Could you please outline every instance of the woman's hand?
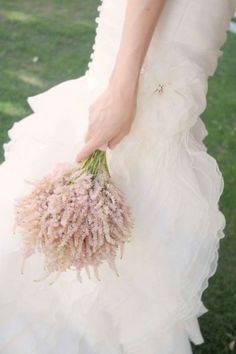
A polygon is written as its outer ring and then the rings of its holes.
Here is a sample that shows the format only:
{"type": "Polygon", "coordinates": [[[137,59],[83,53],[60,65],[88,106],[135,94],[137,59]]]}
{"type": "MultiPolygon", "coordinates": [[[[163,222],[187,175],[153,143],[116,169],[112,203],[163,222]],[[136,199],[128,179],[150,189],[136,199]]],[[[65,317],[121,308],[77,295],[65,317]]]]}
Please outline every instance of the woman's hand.
{"type": "Polygon", "coordinates": [[[165,1],[166,0],[127,0],[126,11],[119,49],[116,58],[115,63],[107,89],[102,94],[90,107],[89,118],[89,125],[85,140],[86,144],[79,153],[76,158],[77,162],[87,157],[95,150],[105,145],[112,149],[129,132],[136,109],[136,97],[140,71],[155,27],[165,1]]]}
{"type": "Polygon", "coordinates": [[[134,119],[136,111],[137,84],[123,83],[115,81],[111,81],[106,89],[89,108],[89,124],[85,139],[85,144],[76,157],[76,161],[78,162],[87,157],[94,151],[106,144],[111,149],[115,147],[123,138],[123,137],[129,133],[133,119],[134,119]]]}

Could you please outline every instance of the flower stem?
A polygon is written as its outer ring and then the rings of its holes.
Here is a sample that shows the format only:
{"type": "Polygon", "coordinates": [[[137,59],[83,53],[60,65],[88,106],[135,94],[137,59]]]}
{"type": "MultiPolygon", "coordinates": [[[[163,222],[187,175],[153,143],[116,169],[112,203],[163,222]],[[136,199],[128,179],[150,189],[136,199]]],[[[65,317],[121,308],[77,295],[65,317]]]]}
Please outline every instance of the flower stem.
{"type": "Polygon", "coordinates": [[[99,170],[104,169],[109,173],[106,156],[106,151],[105,151],[97,149],[92,153],[88,156],[88,157],[84,159],[82,163],[81,168],[87,170],[93,174],[95,176],[96,176],[99,170]]]}

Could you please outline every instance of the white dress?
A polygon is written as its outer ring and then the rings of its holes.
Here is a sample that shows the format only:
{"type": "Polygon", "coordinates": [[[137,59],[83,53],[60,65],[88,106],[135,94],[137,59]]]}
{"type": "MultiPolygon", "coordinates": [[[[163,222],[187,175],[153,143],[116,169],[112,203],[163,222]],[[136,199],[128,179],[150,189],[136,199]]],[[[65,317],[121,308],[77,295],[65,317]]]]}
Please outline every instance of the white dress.
{"type": "Polygon", "coordinates": [[[118,260],[119,279],[105,264],[100,269],[101,282],[92,276],[90,281],[82,272],[83,282],[79,282],[75,272],[71,271],[65,273],[51,286],[48,281],[34,282],[42,272],[42,259],[39,254],[27,259],[24,274],[20,273],[21,259],[21,234],[13,235],[14,200],[28,192],[33,187],[26,181],[34,181],[49,173],[57,162],[73,161],[82,145],[87,126],[89,106],[105,88],[114,63],[119,44],[127,0],[103,0],[98,9],[96,38],[88,68],[84,75],[76,79],[63,82],[27,100],[34,113],[13,124],[9,132],[10,141],[4,144],[5,161],[0,165],[0,305],[0,354],[187,354],[192,353],[191,343],[200,344],[205,342],[198,323],[198,317],[208,311],[202,302],[201,297],[217,267],[219,241],[224,235],[225,218],[217,205],[223,189],[223,179],[215,159],[207,153],[203,140],[208,132],[199,116],[205,110],[208,77],[214,74],[218,59],[222,53],[220,49],[225,41],[230,20],[236,8],[236,0],[167,0],[151,41],[140,75],[136,116],[129,134],[112,150],[106,150],[111,174],[114,180],[126,194],[136,220],[131,242],[126,246],[123,260],[118,260]]]}

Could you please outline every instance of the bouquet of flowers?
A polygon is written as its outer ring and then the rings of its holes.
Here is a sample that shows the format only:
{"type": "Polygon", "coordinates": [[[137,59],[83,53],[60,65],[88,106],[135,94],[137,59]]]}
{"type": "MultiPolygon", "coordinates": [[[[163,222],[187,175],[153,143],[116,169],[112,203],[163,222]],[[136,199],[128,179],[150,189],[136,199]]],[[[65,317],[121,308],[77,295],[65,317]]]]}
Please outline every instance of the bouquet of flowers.
{"type": "Polygon", "coordinates": [[[15,226],[20,228],[23,239],[23,255],[22,274],[25,259],[38,251],[44,254],[44,268],[47,272],[46,277],[53,272],[57,272],[56,278],[63,272],[69,269],[75,269],[81,282],[81,270],[85,268],[90,279],[89,265],[93,268],[96,278],[101,281],[97,267],[106,260],[110,267],[119,276],[115,262],[118,249],[120,250],[120,257],[123,257],[124,242],[130,241],[131,229],[133,225],[133,221],[130,209],[126,203],[125,197],[121,191],[113,182],[110,175],[106,159],[106,152],[98,149],[81,162],[65,163],[57,164],[51,174],[34,183],[34,189],[27,195],[17,200],[15,206],[16,215],[15,226]]]}

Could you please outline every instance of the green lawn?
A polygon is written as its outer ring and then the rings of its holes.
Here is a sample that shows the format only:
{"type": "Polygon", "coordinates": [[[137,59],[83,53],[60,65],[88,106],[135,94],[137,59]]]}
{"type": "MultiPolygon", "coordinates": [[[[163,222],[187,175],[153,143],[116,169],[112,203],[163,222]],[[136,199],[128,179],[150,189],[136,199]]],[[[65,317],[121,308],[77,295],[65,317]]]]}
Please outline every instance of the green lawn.
{"type": "MultiPolygon", "coordinates": [[[[224,192],[220,201],[220,206],[226,217],[227,223],[225,231],[226,236],[221,242],[219,264],[217,272],[211,279],[209,283],[209,287],[205,292],[203,298],[209,312],[200,318],[200,324],[207,344],[200,346],[196,349],[195,353],[200,354],[220,354],[233,353],[229,349],[228,345],[232,340],[236,339],[236,236],[235,238],[236,229],[236,162],[235,158],[236,154],[236,34],[229,33],[227,41],[223,49],[224,53],[220,60],[216,75],[209,80],[208,102],[208,106],[203,115],[209,134],[205,140],[209,153],[216,158],[223,173],[225,184],[224,192]]],[[[236,346],[233,352],[236,353],[236,346]]]]}
{"type": "Polygon", "coordinates": [[[35,1],[25,0],[2,0],[0,11],[0,63],[1,69],[0,92],[0,122],[1,126],[0,137],[0,142],[7,140],[7,132],[13,121],[20,119],[31,111],[26,101],[26,97],[39,93],[40,91],[67,79],[79,77],[85,71],[94,38],[95,30],[94,18],[96,14],[98,1],[90,0],[77,1],[55,0],[50,1],[44,0],[35,1]],[[36,64],[33,58],[38,58],[36,64]]]}
{"type": "MultiPolygon", "coordinates": [[[[1,69],[0,92],[0,162],[3,161],[2,144],[8,140],[7,133],[13,122],[20,119],[31,112],[25,99],[64,80],[78,77],[85,72],[94,39],[95,29],[95,24],[94,20],[99,0],[50,0],[40,0],[36,1],[24,0],[2,0],[0,14],[0,65],[1,69]]],[[[200,324],[206,343],[194,349],[195,354],[222,354],[231,353],[227,344],[236,336],[236,242],[235,234],[236,230],[236,138],[236,35],[230,33],[224,48],[224,54],[220,61],[216,75],[209,80],[208,106],[203,115],[209,134],[205,141],[209,151],[217,160],[225,178],[225,188],[220,205],[227,219],[226,236],[221,242],[220,256],[217,274],[210,280],[210,287],[204,292],[203,301],[210,311],[200,318],[200,324]]]]}

